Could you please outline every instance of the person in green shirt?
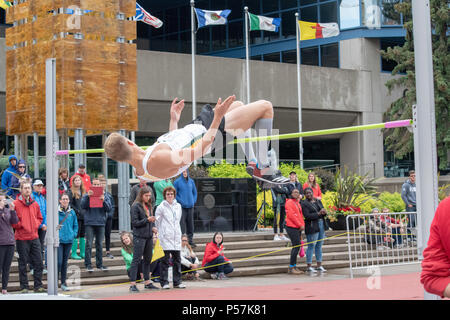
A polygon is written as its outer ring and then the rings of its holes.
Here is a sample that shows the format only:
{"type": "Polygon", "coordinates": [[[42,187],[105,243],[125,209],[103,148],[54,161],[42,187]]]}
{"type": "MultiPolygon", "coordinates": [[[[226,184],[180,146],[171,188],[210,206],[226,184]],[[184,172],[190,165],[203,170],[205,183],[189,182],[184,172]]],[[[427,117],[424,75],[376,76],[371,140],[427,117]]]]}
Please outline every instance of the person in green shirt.
{"type": "MultiPolygon", "coordinates": [[[[129,279],[130,277],[130,269],[133,258],[133,245],[132,234],[129,232],[125,232],[125,231],[120,234],[120,238],[122,245],[121,253],[126,265],[127,275],[128,273],[129,279]]],[[[137,278],[136,280],[140,280],[143,278],[142,273],[142,262],[138,267],[138,271],[137,278]]]]}
{"type": "Polygon", "coordinates": [[[156,181],[153,186],[156,194],[156,200],[155,205],[156,205],[154,209],[156,210],[156,207],[164,200],[163,195],[163,190],[168,187],[174,187],[171,180],[170,179],[166,179],[164,180],[156,181]]]}

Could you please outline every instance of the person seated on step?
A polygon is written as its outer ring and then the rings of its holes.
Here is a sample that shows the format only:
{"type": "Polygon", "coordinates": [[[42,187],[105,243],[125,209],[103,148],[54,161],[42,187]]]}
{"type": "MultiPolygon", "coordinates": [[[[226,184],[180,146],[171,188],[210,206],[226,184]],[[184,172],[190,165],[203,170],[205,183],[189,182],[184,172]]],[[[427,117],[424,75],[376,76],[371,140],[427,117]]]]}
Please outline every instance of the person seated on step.
{"type": "MultiPolygon", "coordinates": [[[[227,134],[233,137],[249,137],[250,129],[254,124],[257,132],[261,135],[270,135],[272,130],[273,116],[273,106],[269,101],[261,100],[245,105],[241,102],[240,103],[233,94],[223,101],[220,97],[214,109],[209,105],[205,105],[197,118],[183,128],[178,129],[178,123],[184,104],[184,99],[177,103],[177,98],[173,99],[170,114],[169,132],[158,138],[156,143],[144,150],[128,139],[117,133],[111,133],[105,142],[104,147],[106,155],[113,160],[127,163],[134,167],[136,176],[149,181],[157,181],[174,177],[181,174],[196,160],[211,152],[224,148],[227,134]]],[[[258,155],[256,158],[251,147],[244,147],[248,163],[247,172],[256,179],[271,184],[288,183],[288,179],[282,176],[278,169],[271,167],[268,155],[268,141],[257,141],[258,155]]]]}
{"type": "Polygon", "coordinates": [[[382,250],[386,250],[390,249],[388,245],[389,245],[388,237],[387,232],[387,228],[385,222],[380,219],[379,210],[378,208],[372,209],[372,214],[369,218],[365,224],[365,238],[366,242],[370,245],[369,247],[373,249],[382,250]]]}
{"type": "MultiPolygon", "coordinates": [[[[121,254],[123,258],[126,265],[126,269],[129,278],[132,282],[130,270],[132,261],[133,259],[133,237],[131,233],[123,231],[120,235],[121,244],[122,248],[121,249],[121,254]]],[[[136,281],[139,281],[143,279],[143,275],[142,270],[143,260],[140,261],[142,262],[138,264],[136,281]]]]}
{"type": "Polygon", "coordinates": [[[200,263],[197,257],[189,243],[188,235],[183,234],[181,239],[182,243],[181,250],[180,255],[181,253],[181,270],[184,275],[185,280],[195,280],[200,281],[200,275],[198,270],[195,270],[200,267],[200,263]]]}
{"type": "Polygon", "coordinates": [[[231,261],[224,256],[223,235],[221,232],[216,232],[213,237],[213,240],[206,245],[204,254],[202,262],[202,266],[206,272],[210,273],[212,279],[222,280],[226,280],[230,279],[225,275],[232,273],[233,271],[233,267],[231,261]]]}

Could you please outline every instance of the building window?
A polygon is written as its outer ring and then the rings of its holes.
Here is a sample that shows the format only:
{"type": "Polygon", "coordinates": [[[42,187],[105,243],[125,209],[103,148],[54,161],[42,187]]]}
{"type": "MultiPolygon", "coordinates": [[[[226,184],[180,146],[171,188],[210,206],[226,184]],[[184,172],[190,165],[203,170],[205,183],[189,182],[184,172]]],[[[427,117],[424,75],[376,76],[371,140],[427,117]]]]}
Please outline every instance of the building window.
{"type": "Polygon", "coordinates": [[[332,2],[330,3],[322,4],[320,7],[320,22],[325,23],[336,22],[338,21],[337,14],[337,9],[336,2],[332,2]]]}
{"type": "Polygon", "coordinates": [[[302,21],[314,22],[318,22],[318,19],[317,6],[312,6],[308,7],[302,8],[300,10],[300,14],[299,16],[302,21]]]}
{"type": "MultiPolygon", "coordinates": [[[[244,6],[247,6],[250,13],[257,14],[259,15],[261,12],[261,4],[260,0],[245,0],[244,2],[244,6]]],[[[238,16],[237,15],[236,12],[233,13],[235,13],[234,17],[238,16]]],[[[243,9],[242,11],[242,16],[243,14],[243,9]]],[[[232,1],[234,0],[229,0],[232,1]]]]}
{"type": "MultiPolygon", "coordinates": [[[[243,21],[241,20],[242,21],[230,22],[229,21],[228,28],[228,47],[230,48],[239,47],[244,45],[244,37],[243,33],[244,33],[243,21]]],[[[252,35],[253,31],[250,35],[251,37],[252,35]]]]}
{"type": "MultiPolygon", "coordinates": [[[[382,50],[386,51],[390,46],[392,48],[396,46],[403,46],[405,41],[403,38],[399,38],[401,39],[380,39],[380,44],[381,50],[382,50]]],[[[392,72],[393,70],[397,65],[396,61],[389,60],[382,58],[381,63],[381,70],[385,72],[392,72]]]]}
{"type": "Polygon", "coordinates": [[[295,18],[295,14],[298,10],[294,10],[290,11],[284,12],[281,15],[281,26],[282,38],[285,38],[296,37],[296,28],[297,26],[295,18]]]}
{"type": "Polygon", "coordinates": [[[281,8],[281,10],[295,8],[297,8],[298,4],[297,5],[297,0],[283,0],[280,2],[281,8]]]}
{"type": "Polygon", "coordinates": [[[321,66],[326,67],[333,67],[338,68],[339,66],[339,50],[338,43],[331,43],[333,44],[328,44],[320,46],[321,56],[321,66]]]}
{"type": "Polygon", "coordinates": [[[263,60],[266,61],[276,62],[280,62],[280,53],[278,52],[274,53],[272,53],[263,55],[263,60]]]}
{"type": "Polygon", "coordinates": [[[212,36],[212,50],[215,51],[226,49],[226,25],[219,25],[213,27],[215,28],[211,28],[212,36]]]}
{"type": "Polygon", "coordinates": [[[400,2],[402,0],[382,0],[382,5],[381,9],[382,17],[382,24],[383,26],[394,25],[400,25],[402,24],[401,19],[401,15],[395,10],[394,6],[400,2]]]}
{"type": "Polygon", "coordinates": [[[360,27],[360,0],[342,0],[340,7],[340,29],[347,29],[351,28],[360,27]]]}
{"type": "Polygon", "coordinates": [[[301,6],[305,5],[309,5],[312,4],[317,3],[317,0],[300,0],[300,4],[301,6]]]}
{"type": "Polygon", "coordinates": [[[262,8],[263,14],[271,12],[278,11],[279,9],[278,4],[278,0],[274,0],[266,1],[268,0],[264,1],[263,0],[262,8]]]}
{"type": "Polygon", "coordinates": [[[296,64],[297,62],[297,51],[295,50],[289,50],[291,51],[286,51],[282,52],[282,61],[283,63],[287,63],[296,64]]]}
{"type": "Polygon", "coordinates": [[[301,51],[301,64],[317,66],[319,66],[319,49],[317,45],[316,47],[302,48],[301,51]]]}

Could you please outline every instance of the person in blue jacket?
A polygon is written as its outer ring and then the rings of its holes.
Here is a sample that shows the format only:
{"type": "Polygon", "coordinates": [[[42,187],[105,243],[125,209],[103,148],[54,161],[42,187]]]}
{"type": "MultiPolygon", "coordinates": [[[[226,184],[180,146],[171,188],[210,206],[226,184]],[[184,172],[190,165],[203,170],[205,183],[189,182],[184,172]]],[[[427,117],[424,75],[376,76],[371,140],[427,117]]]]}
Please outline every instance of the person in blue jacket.
{"type": "MultiPolygon", "coordinates": [[[[93,238],[96,237],[96,267],[103,271],[108,271],[107,267],[103,266],[103,253],[102,255],[103,247],[103,243],[105,235],[105,229],[108,213],[112,211],[112,206],[109,197],[104,195],[100,196],[100,200],[104,203],[102,207],[90,207],[90,198],[93,194],[93,190],[89,190],[87,194],[84,195],[81,201],[81,207],[84,211],[85,237],[86,237],[85,256],[85,267],[88,272],[94,272],[91,261],[93,238]]],[[[92,181],[92,187],[101,187],[101,182],[99,178],[94,178],[92,181]]]]}
{"type": "Polygon", "coordinates": [[[7,193],[11,198],[15,200],[20,193],[20,183],[23,181],[27,180],[31,181],[32,180],[30,176],[26,171],[26,163],[23,159],[19,160],[16,169],[17,167],[17,171],[15,174],[11,174],[10,177],[9,189],[7,193]]]}
{"type": "Polygon", "coordinates": [[[8,159],[9,163],[9,167],[6,168],[3,173],[1,179],[1,189],[5,192],[9,192],[10,188],[11,176],[13,176],[12,173],[18,173],[17,164],[18,164],[18,160],[16,156],[15,155],[11,155],[8,159]]]}
{"type": "Polygon", "coordinates": [[[67,273],[68,261],[72,246],[73,241],[76,237],[78,232],[78,226],[77,217],[75,212],[69,205],[69,195],[66,193],[62,193],[60,196],[58,212],[59,223],[57,228],[59,231],[58,263],[58,277],[60,277],[61,284],[61,288],[64,292],[69,290],[66,283],[67,273]]]}
{"type": "Polygon", "coordinates": [[[174,185],[175,190],[176,188],[176,199],[178,203],[182,206],[182,217],[180,222],[181,230],[182,234],[186,234],[188,236],[188,240],[191,247],[195,248],[196,244],[193,242],[194,228],[194,206],[197,200],[197,191],[194,180],[189,177],[188,170],[185,170],[179,178],[175,180],[174,185]]]}
{"type": "MultiPolygon", "coordinates": [[[[39,239],[41,244],[41,255],[44,262],[44,267],[43,274],[47,274],[47,259],[45,241],[47,226],[47,222],[46,215],[47,217],[46,204],[46,199],[42,192],[44,185],[42,181],[38,179],[36,179],[33,184],[33,189],[31,197],[38,203],[43,220],[38,230],[39,239]]],[[[30,263],[30,269],[33,270],[33,267],[30,263]]]]}

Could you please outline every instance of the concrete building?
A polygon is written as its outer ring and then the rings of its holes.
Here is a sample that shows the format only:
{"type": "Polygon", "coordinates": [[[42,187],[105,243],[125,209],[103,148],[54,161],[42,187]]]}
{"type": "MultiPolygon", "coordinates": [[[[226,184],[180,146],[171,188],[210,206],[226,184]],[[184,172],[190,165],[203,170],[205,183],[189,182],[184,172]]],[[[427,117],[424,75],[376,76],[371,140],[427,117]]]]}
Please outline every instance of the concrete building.
{"type": "MultiPolygon", "coordinates": [[[[197,102],[198,113],[204,103],[216,104],[217,98],[235,94],[238,100],[245,100],[245,51],[243,39],[243,7],[247,5],[251,13],[282,18],[282,24],[278,33],[260,31],[251,33],[251,100],[264,99],[271,101],[275,108],[274,128],[282,133],[298,132],[297,83],[295,52],[295,12],[299,12],[302,20],[320,22],[340,22],[341,33],[338,37],[305,41],[301,43],[302,63],[301,67],[302,85],[302,126],[305,131],[375,123],[383,122],[383,114],[392,102],[402,94],[401,89],[388,94],[385,84],[390,77],[389,62],[382,60],[379,50],[403,41],[402,16],[388,17],[382,14],[384,6],[395,1],[353,0],[205,0],[196,2],[196,7],[209,10],[232,9],[228,25],[203,28],[197,31],[197,46],[198,54],[196,58],[197,102]]],[[[152,141],[168,129],[170,103],[174,97],[184,98],[187,102],[180,125],[190,122],[192,113],[191,106],[192,97],[190,39],[190,9],[189,0],[139,0],[140,4],[148,11],[162,20],[165,25],[160,29],[155,29],[143,23],[138,23],[138,73],[139,131],[135,133],[138,144],[152,141]]],[[[383,133],[379,130],[370,130],[357,133],[304,138],[304,150],[305,168],[323,164],[331,165],[336,164],[346,165],[362,174],[368,172],[377,177],[385,176],[386,156],[383,144],[383,133]]],[[[0,87],[0,132],[4,137],[5,127],[5,39],[0,39],[0,87]]],[[[279,141],[279,159],[298,162],[298,140],[279,141]]],[[[402,175],[409,169],[406,167],[396,175],[402,175]]]]}

